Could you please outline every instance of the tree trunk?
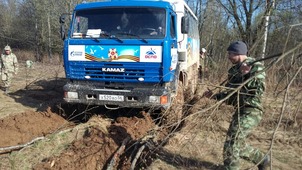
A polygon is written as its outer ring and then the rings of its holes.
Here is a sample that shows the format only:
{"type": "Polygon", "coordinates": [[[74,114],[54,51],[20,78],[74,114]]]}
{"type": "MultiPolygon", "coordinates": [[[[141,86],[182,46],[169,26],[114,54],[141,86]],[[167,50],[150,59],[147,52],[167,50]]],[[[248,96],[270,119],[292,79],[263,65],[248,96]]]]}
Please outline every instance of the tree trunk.
{"type": "Polygon", "coordinates": [[[265,25],[264,38],[262,52],[261,58],[264,58],[265,56],[267,41],[268,31],[269,21],[271,13],[271,10],[274,8],[275,4],[275,0],[267,0],[266,3],[267,3],[266,6],[268,12],[267,13],[264,17],[265,17],[265,25]]]}
{"type": "Polygon", "coordinates": [[[41,62],[40,54],[39,49],[39,38],[38,33],[39,35],[38,31],[39,33],[38,26],[38,20],[36,17],[35,24],[35,45],[36,43],[35,48],[35,55],[36,61],[41,62]]]}
{"type": "Polygon", "coordinates": [[[53,58],[52,53],[52,48],[51,50],[52,45],[51,38],[51,32],[52,34],[51,30],[51,26],[50,15],[49,12],[47,17],[48,27],[48,53],[49,59],[52,59],[53,58]]]}

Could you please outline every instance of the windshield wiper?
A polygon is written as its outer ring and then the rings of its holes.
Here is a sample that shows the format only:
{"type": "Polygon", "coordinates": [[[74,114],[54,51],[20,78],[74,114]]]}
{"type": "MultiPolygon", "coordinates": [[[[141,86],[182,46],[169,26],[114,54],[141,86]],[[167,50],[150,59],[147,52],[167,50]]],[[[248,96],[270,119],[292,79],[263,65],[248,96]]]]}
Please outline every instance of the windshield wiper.
{"type": "Polygon", "coordinates": [[[93,35],[88,35],[90,38],[97,42],[100,42],[100,40],[95,37],[91,36],[93,35]]]}
{"type": "Polygon", "coordinates": [[[116,34],[123,35],[124,35],[136,37],[142,41],[146,43],[148,43],[148,41],[143,38],[142,39],[139,35],[130,33],[122,32],[116,34]]]}
{"type": "Polygon", "coordinates": [[[109,34],[105,33],[101,33],[100,35],[106,37],[110,39],[114,39],[122,43],[124,42],[119,38],[114,35],[109,34]]]}

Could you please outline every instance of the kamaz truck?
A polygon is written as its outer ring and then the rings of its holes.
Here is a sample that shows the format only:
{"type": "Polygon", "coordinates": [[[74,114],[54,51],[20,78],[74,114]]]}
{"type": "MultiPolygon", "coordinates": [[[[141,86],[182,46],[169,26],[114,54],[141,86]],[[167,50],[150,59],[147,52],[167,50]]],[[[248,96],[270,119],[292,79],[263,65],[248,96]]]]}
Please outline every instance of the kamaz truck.
{"type": "Polygon", "coordinates": [[[192,94],[196,88],[198,79],[199,53],[199,35],[197,18],[187,4],[182,0],[113,0],[109,1],[85,3],[78,4],[70,17],[70,25],[67,32],[64,27],[69,16],[65,15],[60,16],[61,30],[61,35],[64,41],[64,45],[63,54],[66,77],[69,81],[64,87],[64,100],[69,103],[78,103],[90,105],[101,105],[107,108],[118,108],[122,107],[141,108],[167,108],[171,107],[179,111],[183,101],[184,95],[192,94]]]}

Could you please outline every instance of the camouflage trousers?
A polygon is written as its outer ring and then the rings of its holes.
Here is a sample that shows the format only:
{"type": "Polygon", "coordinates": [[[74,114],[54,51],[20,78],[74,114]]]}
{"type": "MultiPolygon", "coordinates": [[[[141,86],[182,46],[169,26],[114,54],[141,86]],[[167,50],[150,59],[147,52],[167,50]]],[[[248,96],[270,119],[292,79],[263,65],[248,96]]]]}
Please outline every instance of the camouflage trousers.
{"type": "Polygon", "coordinates": [[[256,164],[261,161],[265,154],[259,150],[247,144],[246,141],[247,136],[250,134],[252,129],[259,124],[262,118],[263,112],[255,108],[245,108],[235,112],[229,128],[227,134],[226,140],[224,146],[224,153],[223,151],[225,169],[230,170],[240,170],[240,159],[242,158],[246,160],[250,161],[256,164]]]}
{"type": "Polygon", "coordinates": [[[10,87],[13,76],[13,74],[11,73],[1,73],[1,77],[4,84],[4,87],[10,87]]]}

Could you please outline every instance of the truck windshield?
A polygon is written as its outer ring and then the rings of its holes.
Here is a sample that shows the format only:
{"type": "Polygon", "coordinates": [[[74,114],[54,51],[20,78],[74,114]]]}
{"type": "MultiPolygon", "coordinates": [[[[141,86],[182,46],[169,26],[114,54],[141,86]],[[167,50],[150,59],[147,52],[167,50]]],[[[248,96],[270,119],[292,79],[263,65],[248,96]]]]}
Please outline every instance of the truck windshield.
{"type": "Polygon", "coordinates": [[[106,39],[110,38],[129,39],[159,39],[164,37],[166,33],[166,13],[164,9],[158,8],[106,8],[102,9],[91,9],[76,11],[75,17],[73,21],[71,38],[102,38],[106,39]]]}

